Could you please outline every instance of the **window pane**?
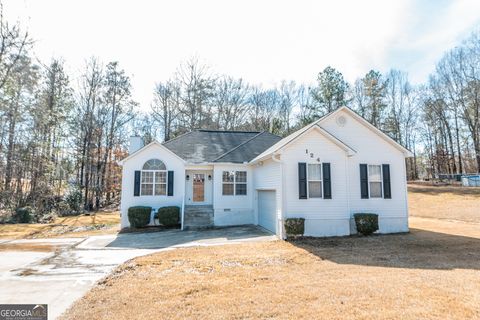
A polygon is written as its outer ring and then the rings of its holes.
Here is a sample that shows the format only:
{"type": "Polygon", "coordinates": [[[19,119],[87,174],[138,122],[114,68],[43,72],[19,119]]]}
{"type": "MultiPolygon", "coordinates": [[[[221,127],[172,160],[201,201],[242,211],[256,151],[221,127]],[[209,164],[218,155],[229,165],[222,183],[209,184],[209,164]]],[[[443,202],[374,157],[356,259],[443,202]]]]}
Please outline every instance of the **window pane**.
{"type": "Polygon", "coordinates": [[[166,183],[166,172],[155,172],[155,183],[166,183]]]}
{"type": "Polygon", "coordinates": [[[233,190],[234,192],[234,185],[232,184],[223,184],[222,187],[222,194],[225,195],[232,195],[234,194],[233,190]]]}
{"type": "Polygon", "coordinates": [[[222,176],[223,182],[233,182],[234,180],[234,171],[223,171],[223,175],[222,176]]]}
{"type": "Polygon", "coordinates": [[[141,184],[141,195],[152,195],[153,193],[153,184],[141,184]]]}
{"type": "Polygon", "coordinates": [[[369,165],[369,180],[374,181],[381,181],[381,166],[379,165],[369,165]]]}
{"type": "Polygon", "coordinates": [[[161,160],[155,159],[151,159],[144,164],[143,169],[144,170],[166,170],[166,166],[165,165],[161,160]]]}
{"type": "Polygon", "coordinates": [[[242,183],[243,184],[236,184],[236,195],[246,195],[247,193],[247,185],[242,183]]]}
{"type": "Polygon", "coordinates": [[[370,197],[373,198],[381,198],[382,196],[382,183],[380,182],[370,182],[370,197]]]}
{"type": "Polygon", "coordinates": [[[155,195],[166,195],[166,184],[165,184],[161,183],[163,184],[155,184],[155,195]]]}
{"type": "Polygon", "coordinates": [[[321,165],[319,164],[308,164],[308,180],[321,180],[321,165]]]}
{"type": "Polygon", "coordinates": [[[237,171],[236,174],[236,182],[247,182],[247,175],[246,171],[237,171]]]}
{"type": "Polygon", "coordinates": [[[322,197],[322,186],[321,182],[311,182],[310,180],[309,185],[309,198],[318,198],[322,197]]]}
{"type": "Polygon", "coordinates": [[[143,170],[141,175],[142,177],[141,182],[144,183],[153,183],[153,172],[143,172],[143,170]]]}

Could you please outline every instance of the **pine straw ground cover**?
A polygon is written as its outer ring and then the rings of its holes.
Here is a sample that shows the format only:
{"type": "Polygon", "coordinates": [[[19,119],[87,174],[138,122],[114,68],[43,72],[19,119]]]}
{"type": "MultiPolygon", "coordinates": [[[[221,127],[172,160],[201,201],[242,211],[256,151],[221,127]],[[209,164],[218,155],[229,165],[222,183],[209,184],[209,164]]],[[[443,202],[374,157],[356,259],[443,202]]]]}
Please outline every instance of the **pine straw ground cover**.
{"type": "Polygon", "coordinates": [[[281,241],[183,249],[162,252],[132,260],[120,267],[69,309],[63,317],[69,319],[317,319],[480,319],[480,234],[475,230],[461,236],[413,228],[410,234],[320,239],[303,239],[292,242],[281,241]]]}

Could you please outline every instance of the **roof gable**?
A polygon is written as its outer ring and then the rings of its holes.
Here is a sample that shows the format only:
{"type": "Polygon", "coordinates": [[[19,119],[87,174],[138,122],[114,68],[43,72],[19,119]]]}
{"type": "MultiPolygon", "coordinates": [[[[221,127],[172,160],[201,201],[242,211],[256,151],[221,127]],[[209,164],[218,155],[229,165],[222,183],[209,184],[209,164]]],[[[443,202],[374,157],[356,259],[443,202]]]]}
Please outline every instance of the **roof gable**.
{"type": "Polygon", "coordinates": [[[152,142],[134,152],[118,162],[120,164],[118,165],[123,165],[125,162],[139,154],[154,146],[157,146],[179,159],[179,161],[184,162],[186,162],[184,160],[170,150],[164,147],[162,143],[158,142],[157,140],[153,140],[152,142]]]}
{"type": "Polygon", "coordinates": [[[321,118],[298,130],[273,145],[251,161],[252,162],[259,161],[278,151],[301,136],[315,127],[319,127],[324,135],[341,146],[342,144],[348,154],[356,151],[354,150],[337,138],[324,129],[321,125],[327,119],[342,111],[346,111],[351,116],[357,120],[366,127],[399,150],[407,157],[411,157],[412,153],[407,149],[402,146],[395,141],[355,112],[349,108],[344,106],[337,109],[321,117],[321,118]]]}
{"type": "Polygon", "coordinates": [[[323,118],[319,120],[319,125],[328,118],[333,116],[341,111],[344,111],[366,127],[376,134],[385,141],[403,153],[407,157],[412,157],[413,153],[409,150],[404,147],[382,131],[373,125],[368,121],[357,113],[348,107],[344,106],[336,110],[330,114],[323,118]]]}

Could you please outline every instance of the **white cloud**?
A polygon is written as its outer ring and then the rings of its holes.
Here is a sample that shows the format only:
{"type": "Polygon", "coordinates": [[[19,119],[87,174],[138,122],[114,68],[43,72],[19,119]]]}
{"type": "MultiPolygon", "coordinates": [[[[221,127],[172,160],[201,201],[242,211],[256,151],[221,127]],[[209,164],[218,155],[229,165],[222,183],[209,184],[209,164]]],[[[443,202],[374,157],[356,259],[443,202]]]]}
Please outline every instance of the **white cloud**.
{"type": "Polygon", "coordinates": [[[86,58],[93,55],[105,61],[116,60],[132,75],[136,99],[147,109],[150,102],[154,83],[169,78],[180,62],[194,54],[211,64],[214,71],[230,74],[266,86],[288,79],[304,82],[314,82],[316,73],[328,65],[336,66],[351,82],[373,68],[385,71],[393,66],[408,71],[415,82],[424,81],[443,52],[458,43],[479,21],[480,3],[474,0],[444,1],[306,1],[256,1],[252,0],[236,1],[209,0],[151,1],[114,1],[13,0],[4,2],[7,17],[19,18],[29,26],[32,36],[37,40],[36,51],[41,60],[48,60],[51,55],[63,57],[73,72],[79,73],[86,58]]]}

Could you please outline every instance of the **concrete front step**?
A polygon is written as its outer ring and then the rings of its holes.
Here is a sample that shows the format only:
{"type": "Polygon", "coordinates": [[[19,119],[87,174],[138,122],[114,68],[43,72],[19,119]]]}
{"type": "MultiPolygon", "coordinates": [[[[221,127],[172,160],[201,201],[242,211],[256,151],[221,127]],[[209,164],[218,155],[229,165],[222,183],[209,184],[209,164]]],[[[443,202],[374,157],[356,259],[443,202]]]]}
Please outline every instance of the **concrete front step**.
{"type": "Polygon", "coordinates": [[[214,213],[213,206],[209,205],[203,205],[199,206],[185,206],[184,219],[184,230],[195,230],[208,229],[214,227],[214,213]]]}

